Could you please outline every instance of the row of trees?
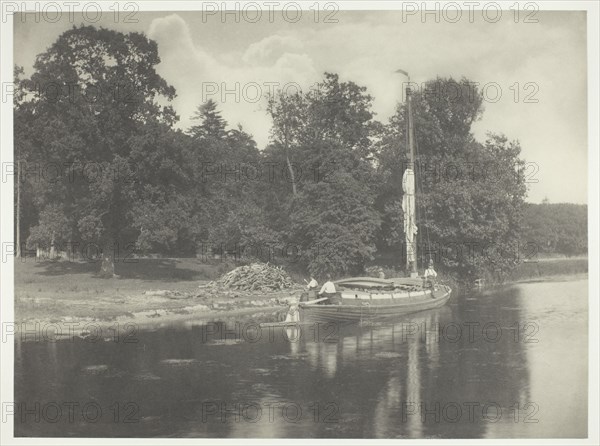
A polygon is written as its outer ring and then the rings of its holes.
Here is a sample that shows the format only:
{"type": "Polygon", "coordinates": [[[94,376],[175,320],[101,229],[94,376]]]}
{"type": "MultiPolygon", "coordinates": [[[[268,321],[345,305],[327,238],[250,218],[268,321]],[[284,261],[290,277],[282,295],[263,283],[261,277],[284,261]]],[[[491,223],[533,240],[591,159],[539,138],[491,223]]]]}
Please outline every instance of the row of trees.
{"type": "Polygon", "coordinates": [[[550,203],[546,201],[540,204],[526,203],[524,213],[522,239],[535,245],[540,253],[551,254],[559,254],[569,256],[587,254],[587,205],[580,205],[568,203],[550,203]]]}
{"type": "MultiPolygon", "coordinates": [[[[173,127],[179,118],[169,104],[177,92],[155,71],[159,60],[157,44],[138,32],[128,34],[86,26],[65,31],[36,61],[33,74],[27,78],[16,68],[15,157],[27,169],[20,174],[19,230],[29,247],[70,242],[93,243],[104,248],[105,270],[110,275],[113,247],[132,245],[136,251],[192,255],[205,248],[217,246],[258,246],[293,251],[312,274],[332,273],[340,275],[361,273],[377,252],[392,252],[398,266],[404,264],[401,177],[407,162],[405,109],[401,103],[387,124],[376,121],[371,98],[365,88],[327,72],[317,88],[291,95],[279,93],[265,100],[272,122],[270,143],[262,151],[241,127],[230,127],[212,100],[198,107],[195,124],[184,132],[173,127]],[[62,166],[58,181],[48,173],[48,166],[62,166]]],[[[418,215],[422,248],[446,270],[468,278],[491,269],[508,269],[515,263],[504,252],[518,243],[526,190],[519,145],[500,135],[490,135],[484,143],[475,140],[470,127],[483,114],[482,98],[469,81],[438,78],[428,82],[425,90],[413,92],[413,106],[418,149],[417,180],[420,191],[418,215]]]]}

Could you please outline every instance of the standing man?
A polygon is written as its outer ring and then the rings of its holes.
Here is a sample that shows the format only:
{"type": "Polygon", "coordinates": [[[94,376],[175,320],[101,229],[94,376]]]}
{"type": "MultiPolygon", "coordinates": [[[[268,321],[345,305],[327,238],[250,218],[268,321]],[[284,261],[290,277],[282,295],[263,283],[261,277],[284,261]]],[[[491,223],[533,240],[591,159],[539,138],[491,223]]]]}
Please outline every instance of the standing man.
{"type": "Polygon", "coordinates": [[[437,278],[437,274],[434,268],[433,260],[431,260],[430,259],[428,268],[425,270],[423,278],[424,278],[424,286],[427,286],[426,285],[431,288],[434,288],[435,280],[437,278]]]}

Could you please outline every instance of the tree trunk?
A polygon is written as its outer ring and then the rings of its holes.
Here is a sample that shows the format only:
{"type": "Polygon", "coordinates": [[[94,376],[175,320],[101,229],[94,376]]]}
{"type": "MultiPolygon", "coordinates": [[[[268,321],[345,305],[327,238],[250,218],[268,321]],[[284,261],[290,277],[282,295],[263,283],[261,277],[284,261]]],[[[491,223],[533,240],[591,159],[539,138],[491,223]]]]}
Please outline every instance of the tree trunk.
{"type": "Polygon", "coordinates": [[[290,176],[292,184],[292,190],[294,197],[297,193],[295,179],[294,171],[288,156],[286,155],[286,160],[289,172],[290,172],[290,176]]]}
{"type": "Polygon", "coordinates": [[[101,265],[100,276],[106,278],[113,278],[115,275],[115,271],[113,251],[113,247],[111,244],[107,244],[104,248],[102,254],[102,261],[101,265]]]}
{"type": "Polygon", "coordinates": [[[286,160],[287,166],[290,173],[290,176],[292,184],[292,191],[294,196],[296,196],[297,192],[295,180],[295,176],[292,165],[289,158],[289,137],[286,129],[284,136],[284,144],[286,160]]]}
{"type": "Polygon", "coordinates": [[[55,234],[53,231],[52,236],[50,248],[50,258],[51,260],[55,260],[55,253],[56,255],[55,248],[55,234]]]}

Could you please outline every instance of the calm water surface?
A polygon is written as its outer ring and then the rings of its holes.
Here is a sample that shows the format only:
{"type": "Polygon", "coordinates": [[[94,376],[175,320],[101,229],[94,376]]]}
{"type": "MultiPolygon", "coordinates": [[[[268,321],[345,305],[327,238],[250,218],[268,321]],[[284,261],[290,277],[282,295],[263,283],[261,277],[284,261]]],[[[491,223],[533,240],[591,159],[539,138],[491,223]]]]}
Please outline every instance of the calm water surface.
{"type": "Polygon", "coordinates": [[[576,281],[525,283],[470,296],[453,296],[446,307],[367,327],[306,326],[302,330],[264,329],[259,332],[253,322],[199,325],[189,324],[138,332],[128,338],[138,342],[126,343],[122,337],[99,342],[68,340],[57,342],[23,342],[17,339],[15,354],[15,399],[18,403],[14,434],[18,436],[264,437],[467,438],[548,437],[585,437],[587,433],[587,280],[576,281]]]}

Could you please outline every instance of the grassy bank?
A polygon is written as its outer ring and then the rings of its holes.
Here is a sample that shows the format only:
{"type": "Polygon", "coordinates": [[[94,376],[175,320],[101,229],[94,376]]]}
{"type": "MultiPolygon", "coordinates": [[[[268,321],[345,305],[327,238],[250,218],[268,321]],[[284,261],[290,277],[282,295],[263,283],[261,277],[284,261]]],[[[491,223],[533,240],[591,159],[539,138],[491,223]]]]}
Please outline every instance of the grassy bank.
{"type": "Polygon", "coordinates": [[[219,262],[209,263],[195,259],[140,259],[135,262],[115,264],[118,278],[106,279],[96,276],[100,265],[93,263],[60,261],[46,262],[37,262],[32,257],[15,263],[15,322],[39,322],[92,321],[96,322],[131,321],[137,324],[165,322],[169,320],[202,317],[217,317],[227,314],[283,309],[299,295],[299,288],[269,293],[225,291],[217,293],[202,286],[238,265],[219,262]]]}

